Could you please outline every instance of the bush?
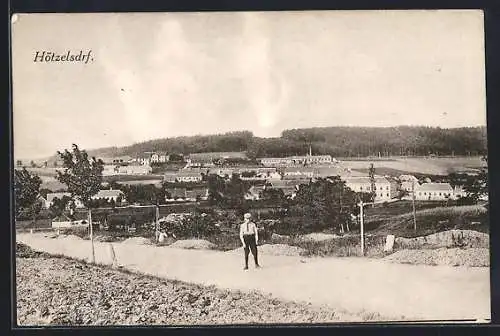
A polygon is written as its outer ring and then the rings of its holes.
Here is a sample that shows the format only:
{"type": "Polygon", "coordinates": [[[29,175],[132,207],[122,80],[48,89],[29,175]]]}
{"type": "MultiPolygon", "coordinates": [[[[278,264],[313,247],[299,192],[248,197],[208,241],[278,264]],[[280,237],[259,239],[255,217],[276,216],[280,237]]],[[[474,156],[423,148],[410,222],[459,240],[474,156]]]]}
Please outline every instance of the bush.
{"type": "Polygon", "coordinates": [[[52,223],[51,219],[46,218],[44,219],[36,219],[38,220],[34,221],[31,219],[26,220],[22,220],[16,219],[15,221],[16,229],[27,229],[46,228],[50,228],[52,227],[52,223]]]}
{"type": "MultiPolygon", "coordinates": [[[[289,245],[300,247],[306,250],[305,255],[308,256],[320,256],[324,257],[329,256],[344,257],[361,256],[361,245],[359,236],[347,236],[323,241],[305,241],[298,238],[293,238],[288,241],[289,245]]],[[[365,237],[365,256],[370,257],[381,257],[385,256],[385,252],[383,251],[386,237],[380,235],[368,236],[365,237]]]]}
{"type": "Polygon", "coordinates": [[[79,227],[67,228],[63,228],[59,229],[59,231],[61,234],[78,236],[79,237],[85,239],[90,239],[88,227],[87,226],[85,227],[79,227]]]}
{"type": "Polygon", "coordinates": [[[226,251],[235,249],[241,247],[241,242],[238,233],[234,232],[221,232],[220,234],[209,236],[211,237],[206,237],[207,240],[216,245],[216,249],[219,250],[226,251]]]}
{"type": "Polygon", "coordinates": [[[461,206],[468,205],[475,205],[477,202],[474,198],[466,196],[464,197],[459,197],[456,203],[461,206]]]}

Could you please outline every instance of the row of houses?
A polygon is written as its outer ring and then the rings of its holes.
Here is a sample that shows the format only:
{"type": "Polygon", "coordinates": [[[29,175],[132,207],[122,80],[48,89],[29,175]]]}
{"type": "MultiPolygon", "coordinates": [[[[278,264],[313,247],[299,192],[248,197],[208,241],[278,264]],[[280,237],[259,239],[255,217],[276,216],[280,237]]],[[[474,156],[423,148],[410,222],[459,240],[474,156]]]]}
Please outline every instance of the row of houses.
{"type": "Polygon", "coordinates": [[[180,202],[182,201],[191,202],[203,200],[207,200],[209,195],[209,190],[205,186],[200,188],[167,188],[166,193],[165,202],[180,202]]]}
{"type": "Polygon", "coordinates": [[[225,160],[248,160],[247,154],[244,152],[208,152],[204,153],[194,153],[190,154],[183,159],[186,161],[186,168],[197,167],[204,167],[208,168],[215,167],[217,161],[221,162],[225,160]]]}
{"type": "MultiPolygon", "coordinates": [[[[370,177],[341,177],[347,187],[356,192],[375,193],[375,202],[385,202],[399,197],[399,186],[397,180],[380,177],[375,177],[374,189],[372,191],[372,183],[370,177]]],[[[419,184],[415,190],[415,199],[421,201],[438,201],[455,200],[466,195],[462,188],[458,187],[453,188],[449,183],[436,183],[430,182],[419,184]]],[[[245,198],[249,200],[257,200],[261,198],[263,190],[267,188],[278,189],[282,190],[287,197],[294,197],[302,184],[306,184],[310,182],[304,179],[300,180],[282,180],[270,181],[267,186],[252,186],[245,198]]]]}
{"type": "MultiPolygon", "coordinates": [[[[279,167],[313,165],[327,165],[339,162],[330,155],[312,155],[311,151],[306,155],[302,155],[274,158],[259,158],[255,161],[266,167],[279,167]]],[[[182,155],[187,167],[215,167],[217,161],[222,162],[225,160],[250,160],[245,152],[207,152],[205,153],[192,153],[186,156],[182,155]]],[[[124,164],[137,164],[147,166],[156,163],[165,163],[170,161],[171,154],[164,152],[147,152],[134,158],[129,156],[123,156],[111,158],[103,158],[104,162],[109,165],[124,164]]]]}
{"type": "MultiPolygon", "coordinates": [[[[304,184],[308,184],[311,180],[303,179],[287,179],[279,180],[268,180],[265,184],[253,185],[243,197],[247,200],[258,200],[262,199],[262,193],[267,189],[281,190],[285,196],[293,199],[300,188],[304,184]]],[[[450,199],[456,199],[465,195],[461,188],[457,188],[453,189],[449,183],[435,183],[431,182],[417,185],[415,192],[415,199],[422,201],[442,201],[450,199]]],[[[208,199],[209,193],[207,186],[199,187],[183,187],[167,188],[165,201],[170,202],[189,201],[193,202],[208,199]]],[[[376,176],[374,182],[375,202],[384,202],[396,198],[398,194],[398,186],[396,181],[384,177],[376,176]]],[[[347,187],[356,192],[372,192],[372,180],[368,177],[342,177],[347,187]]],[[[121,199],[124,200],[124,194],[119,190],[108,189],[110,190],[100,190],[93,198],[117,202],[121,199]]],[[[62,199],[64,196],[71,197],[71,193],[49,193],[44,200],[45,208],[49,208],[53,203],[55,198],[62,199]]],[[[76,199],[75,204],[77,208],[84,208],[83,203],[76,199]]]]}
{"type": "Polygon", "coordinates": [[[298,179],[305,179],[344,175],[353,176],[362,175],[361,173],[357,173],[337,167],[285,167],[281,168],[273,167],[256,167],[234,168],[196,168],[192,167],[182,169],[177,172],[170,172],[164,175],[164,180],[168,182],[198,182],[202,180],[204,175],[214,174],[223,177],[228,178],[235,174],[244,180],[263,180],[298,179]]]}
{"type": "MultiPolygon", "coordinates": [[[[242,152],[208,152],[206,153],[193,153],[186,156],[179,154],[186,163],[186,167],[210,167],[215,166],[214,161],[226,159],[247,159],[246,153],[242,152]]],[[[165,163],[171,161],[172,154],[169,154],[165,152],[146,152],[135,158],[127,157],[114,158],[111,162],[105,161],[111,164],[118,163],[136,163],[141,165],[148,166],[157,163],[165,163]]]]}
{"type": "Polygon", "coordinates": [[[155,163],[165,163],[170,161],[171,154],[167,154],[166,152],[147,152],[136,157],[132,157],[127,155],[109,158],[100,158],[106,165],[124,165],[128,164],[133,165],[143,165],[148,166],[155,163]]]}
{"type": "Polygon", "coordinates": [[[136,161],[141,164],[146,166],[149,165],[157,163],[165,163],[170,161],[170,155],[165,152],[146,152],[141,156],[137,157],[136,161]]]}
{"type": "Polygon", "coordinates": [[[126,175],[147,175],[152,173],[152,167],[148,165],[126,164],[128,165],[105,164],[103,168],[103,173],[102,171],[103,176],[126,175]]]}
{"type": "MultiPolygon", "coordinates": [[[[101,199],[103,200],[112,201],[116,203],[120,200],[125,201],[124,193],[120,190],[112,189],[102,189],[97,194],[92,197],[92,199],[97,200],[101,199]]],[[[57,192],[55,193],[48,193],[45,197],[41,197],[44,206],[47,210],[53,204],[55,199],[61,199],[65,196],[71,198],[71,193],[67,192],[57,192]]],[[[73,199],[75,204],[76,208],[85,208],[84,204],[78,199],[73,199]]]]}
{"type": "Polygon", "coordinates": [[[278,167],[300,165],[306,165],[329,164],[335,163],[338,161],[329,155],[304,155],[302,156],[293,156],[277,158],[259,158],[257,159],[262,165],[270,167],[278,167]]]}

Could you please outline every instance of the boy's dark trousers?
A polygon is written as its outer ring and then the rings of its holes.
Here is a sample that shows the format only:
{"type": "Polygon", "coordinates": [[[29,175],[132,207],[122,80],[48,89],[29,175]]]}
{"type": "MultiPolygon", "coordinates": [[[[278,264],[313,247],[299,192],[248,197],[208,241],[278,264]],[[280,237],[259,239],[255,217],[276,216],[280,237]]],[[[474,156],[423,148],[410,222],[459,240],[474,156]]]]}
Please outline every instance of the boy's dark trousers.
{"type": "Polygon", "coordinates": [[[254,258],[255,264],[257,266],[259,266],[258,262],[257,247],[255,237],[255,235],[251,234],[253,235],[244,235],[243,237],[245,244],[244,252],[245,254],[245,265],[246,269],[248,266],[248,262],[249,252],[251,251],[254,258]]]}

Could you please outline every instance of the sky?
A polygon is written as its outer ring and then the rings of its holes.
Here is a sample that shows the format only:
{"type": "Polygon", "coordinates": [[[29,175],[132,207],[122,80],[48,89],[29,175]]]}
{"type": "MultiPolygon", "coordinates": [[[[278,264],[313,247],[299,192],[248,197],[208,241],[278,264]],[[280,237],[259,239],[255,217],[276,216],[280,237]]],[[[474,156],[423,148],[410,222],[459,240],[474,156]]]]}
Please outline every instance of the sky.
{"type": "Polygon", "coordinates": [[[318,11],[296,12],[43,14],[20,14],[12,20],[13,132],[15,158],[40,158],[49,156],[76,143],[84,149],[126,145],[157,138],[247,130],[264,137],[279,136],[283,129],[324,126],[380,126],[419,125],[454,127],[486,125],[483,15],[481,11],[318,11]],[[33,61],[36,52],[75,53],[90,51],[94,61],[85,64],[64,62],[41,63],[33,61]]]}

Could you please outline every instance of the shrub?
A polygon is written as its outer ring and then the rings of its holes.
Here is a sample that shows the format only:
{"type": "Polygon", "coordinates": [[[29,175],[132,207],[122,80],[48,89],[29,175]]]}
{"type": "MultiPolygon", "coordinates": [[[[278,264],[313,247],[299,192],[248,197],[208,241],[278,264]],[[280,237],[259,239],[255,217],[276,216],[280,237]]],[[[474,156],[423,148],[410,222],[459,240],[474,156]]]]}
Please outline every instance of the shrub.
{"type": "MultiPolygon", "coordinates": [[[[324,241],[304,241],[297,237],[289,240],[289,245],[300,247],[306,250],[305,255],[308,256],[335,256],[340,257],[361,256],[361,245],[359,236],[346,236],[324,241]]],[[[383,257],[385,254],[383,250],[385,245],[385,236],[375,235],[377,236],[365,236],[365,256],[370,257],[383,257]]]]}
{"type": "Polygon", "coordinates": [[[88,227],[74,227],[70,228],[63,228],[59,230],[61,234],[72,235],[77,236],[84,239],[89,239],[89,232],[88,227]]]}
{"type": "Polygon", "coordinates": [[[206,237],[207,240],[216,245],[216,249],[219,250],[226,251],[235,249],[241,247],[241,242],[238,233],[234,232],[222,232],[219,234],[206,237]]]}

